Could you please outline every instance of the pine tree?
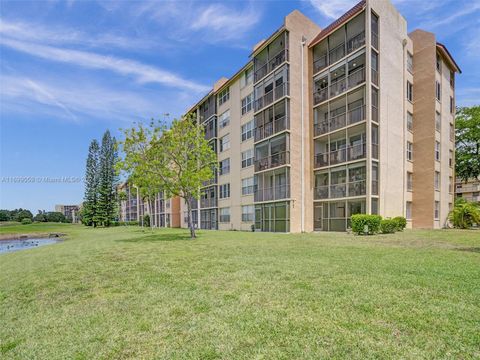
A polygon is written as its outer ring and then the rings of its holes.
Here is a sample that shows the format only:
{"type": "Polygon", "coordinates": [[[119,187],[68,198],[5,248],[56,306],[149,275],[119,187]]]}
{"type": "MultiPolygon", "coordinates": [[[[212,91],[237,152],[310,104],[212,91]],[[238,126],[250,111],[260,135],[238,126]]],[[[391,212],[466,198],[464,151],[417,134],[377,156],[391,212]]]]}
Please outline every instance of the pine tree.
{"type": "Polygon", "coordinates": [[[94,139],[90,145],[86,164],[85,187],[84,201],[82,211],[82,222],[88,226],[96,226],[95,218],[98,196],[98,176],[99,146],[98,141],[94,139]]]}
{"type": "Polygon", "coordinates": [[[116,203],[116,194],[117,178],[115,169],[115,165],[117,158],[115,139],[111,137],[110,132],[107,130],[104,134],[100,151],[99,166],[98,177],[99,175],[98,200],[97,207],[94,220],[99,224],[105,226],[109,226],[115,217],[116,203]]]}

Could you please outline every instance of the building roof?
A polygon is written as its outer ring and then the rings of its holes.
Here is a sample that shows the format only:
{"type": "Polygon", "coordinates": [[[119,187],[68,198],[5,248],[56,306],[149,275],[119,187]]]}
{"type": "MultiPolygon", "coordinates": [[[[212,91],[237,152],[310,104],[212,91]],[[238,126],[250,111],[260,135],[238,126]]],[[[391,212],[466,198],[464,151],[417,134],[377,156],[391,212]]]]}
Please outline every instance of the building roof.
{"type": "Polygon", "coordinates": [[[461,73],[463,73],[462,72],[458,65],[453,58],[446,47],[446,46],[441,43],[437,42],[436,45],[437,50],[441,53],[443,57],[447,59],[450,64],[450,65],[456,72],[461,73]]]}
{"type": "Polygon", "coordinates": [[[364,9],[366,5],[366,0],[362,0],[340,17],[325,28],[310,42],[309,47],[313,47],[321,41],[339,27],[344,24],[353,17],[364,9]]]}

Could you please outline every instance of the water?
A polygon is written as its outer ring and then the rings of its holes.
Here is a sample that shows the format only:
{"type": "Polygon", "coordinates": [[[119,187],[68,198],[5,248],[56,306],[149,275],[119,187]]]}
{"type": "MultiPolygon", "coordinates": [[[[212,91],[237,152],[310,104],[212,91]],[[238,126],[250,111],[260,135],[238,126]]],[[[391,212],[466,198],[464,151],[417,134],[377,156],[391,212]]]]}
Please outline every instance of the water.
{"type": "Polygon", "coordinates": [[[60,241],[58,238],[33,238],[29,239],[3,240],[0,240],[0,254],[3,253],[18,251],[37,247],[56,243],[60,241]]]}

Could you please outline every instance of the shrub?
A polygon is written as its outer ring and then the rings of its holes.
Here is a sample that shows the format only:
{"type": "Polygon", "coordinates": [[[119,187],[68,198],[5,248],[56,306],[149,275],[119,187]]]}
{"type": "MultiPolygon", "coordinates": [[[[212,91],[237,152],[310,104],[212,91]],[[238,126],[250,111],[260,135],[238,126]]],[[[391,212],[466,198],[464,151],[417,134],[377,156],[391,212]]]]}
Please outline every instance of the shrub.
{"type": "Polygon", "coordinates": [[[360,235],[363,234],[374,234],[378,232],[380,224],[382,217],[378,215],[356,214],[351,216],[352,231],[356,234],[360,235]],[[367,225],[368,231],[366,228],[367,225]],[[364,231],[367,230],[367,232],[364,231]]]}
{"type": "Polygon", "coordinates": [[[396,224],[396,230],[398,231],[402,231],[406,228],[407,222],[406,218],[401,216],[397,216],[392,219],[396,224]]]}
{"type": "Polygon", "coordinates": [[[398,224],[396,220],[394,219],[382,219],[380,223],[380,231],[384,234],[388,234],[395,233],[398,227],[398,224]]]}
{"type": "Polygon", "coordinates": [[[32,220],[28,218],[24,218],[21,220],[21,224],[25,225],[29,224],[32,224],[32,220]]]}
{"type": "Polygon", "coordinates": [[[143,218],[143,226],[146,227],[150,227],[150,218],[149,214],[145,214],[143,218]]]}
{"type": "Polygon", "coordinates": [[[457,201],[454,208],[449,215],[449,219],[453,224],[455,228],[467,229],[472,227],[475,223],[480,225],[480,208],[476,203],[461,201],[457,201]]]}

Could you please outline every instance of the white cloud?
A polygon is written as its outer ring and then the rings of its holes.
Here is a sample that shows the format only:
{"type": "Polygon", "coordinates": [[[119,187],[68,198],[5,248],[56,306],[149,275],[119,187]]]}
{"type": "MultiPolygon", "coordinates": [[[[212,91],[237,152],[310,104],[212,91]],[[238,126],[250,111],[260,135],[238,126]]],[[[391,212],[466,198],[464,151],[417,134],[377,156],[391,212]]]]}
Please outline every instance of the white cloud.
{"type": "Polygon", "coordinates": [[[469,16],[479,11],[480,11],[480,1],[474,1],[470,3],[463,6],[458,7],[458,10],[451,13],[447,16],[440,16],[435,18],[428,22],[423,23],[421,26],[429,29],[433,29],[437,28],[441,26],[443,27],[449,25],[466,16],[469,16]]]}
{"type": "Polygon", "coordinates": [[[176,88],[193,91],[201,93],[206,91],[210,88],[197,83],[180,77],[171,72],[164,70],[132,60],[109,56],[101,55],[96,53],[62,48],[19,41],[1,37],[0,44],[25,53],[52,61],[61,62],[83,67],[88,68],[108,70],[124,76],[130,76],[140,83],[156,83],[176,88]]]}
{"type": "Polygon", "coordinates": [[[359,1],[353,0],[309,0],[310,4],[319,12],[323,15],[329,18],[336,19],[342,15],[356,4],[359,1]]]}

